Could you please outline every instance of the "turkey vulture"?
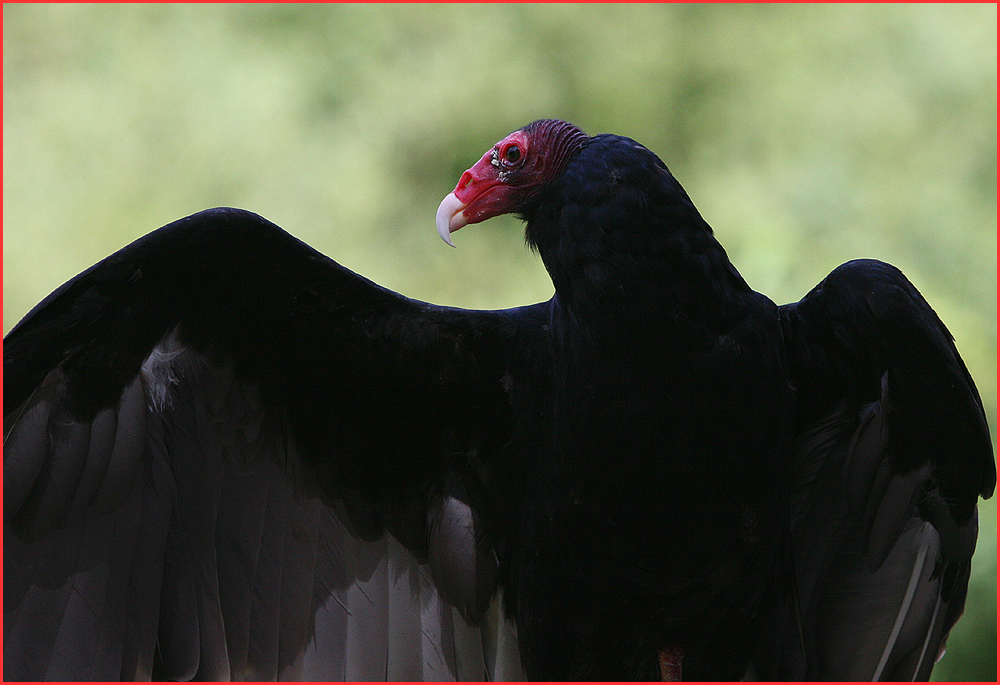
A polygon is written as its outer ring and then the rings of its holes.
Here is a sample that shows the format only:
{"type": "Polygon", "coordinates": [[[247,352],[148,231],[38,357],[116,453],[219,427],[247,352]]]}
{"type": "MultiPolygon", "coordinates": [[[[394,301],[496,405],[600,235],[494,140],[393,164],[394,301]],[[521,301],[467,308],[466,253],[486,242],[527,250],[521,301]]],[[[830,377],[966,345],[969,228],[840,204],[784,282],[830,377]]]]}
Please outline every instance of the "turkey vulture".
{"type": "Polygon", "coordinates": [[[878,261],[852,261],[836,269],[799,302],[779,307],[747,286],[678,182],[655,154],[626,136],[586,134],[567,122],[543,119],[510,134],[467,170],[437,211],[440,236],[505,212],[519,215],[556,288],[550,301],[502,311],[468,311],[410,300],[354,274],[255,214],[235,209],[205,210],[148,234],[69,281],[32,310],[4,340],[4,679],[424,679],[926,679],[964,605],[977,530],[976,503],[995,489],[993,450],[979,394],[943,323],[898,269],[878,261]]]}

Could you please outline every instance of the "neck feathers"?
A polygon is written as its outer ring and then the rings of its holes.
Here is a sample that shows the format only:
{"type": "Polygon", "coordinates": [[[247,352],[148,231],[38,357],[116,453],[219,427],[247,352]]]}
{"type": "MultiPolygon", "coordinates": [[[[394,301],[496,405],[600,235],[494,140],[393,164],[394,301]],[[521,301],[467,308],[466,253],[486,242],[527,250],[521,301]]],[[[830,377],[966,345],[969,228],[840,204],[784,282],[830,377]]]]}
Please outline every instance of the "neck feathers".
{"type": "Polygon", "coordinates": [[[614,326],[634,325],[645,318],[710,321],[722,316],[736,294],[749,289],[680,185],[653,153],[630,139],[613,136],[597,136],[575,156],[557,181],[551,184],[527,218],[526,239],[540,253],[563,305],[579,320],[603,320],[614,326]]]}

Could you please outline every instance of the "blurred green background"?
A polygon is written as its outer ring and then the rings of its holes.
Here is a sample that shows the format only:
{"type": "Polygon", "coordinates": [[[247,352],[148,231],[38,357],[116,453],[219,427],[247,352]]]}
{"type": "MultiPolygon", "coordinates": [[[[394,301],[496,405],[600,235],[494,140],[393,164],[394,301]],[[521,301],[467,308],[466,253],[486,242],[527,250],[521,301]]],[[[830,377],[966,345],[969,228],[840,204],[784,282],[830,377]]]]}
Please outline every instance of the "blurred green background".
{"type": "MultiPolygon", "coordinates": [[[[464,170],[503,135],[538,117],[565,117],[590,133],[613,132],[633,137],[659,154],[688,191],[749,283],[780,303],[796,300],[838,264],[854,257],[874,257],[897,264],[916,284],[950,327],[984,398],[995,436],[996,393],[996,5],[473,5],[7,5],[3,7],[4,83],[4,332],[57,285],[151,229],[209,206],[230,205],[255,210],[347,266],[408,296],[462,307],[505,307],[547,299],[552,287],[538,259],[523,247],[519,223],[505,216],[456,234],[457,252],[443,245],[433,229],[434,210],[464,170]]],[[[934,675],[940,679],[996,681],[996,507],[993,499],[981,507],[982,530],[968,606],[934,675]]]]}

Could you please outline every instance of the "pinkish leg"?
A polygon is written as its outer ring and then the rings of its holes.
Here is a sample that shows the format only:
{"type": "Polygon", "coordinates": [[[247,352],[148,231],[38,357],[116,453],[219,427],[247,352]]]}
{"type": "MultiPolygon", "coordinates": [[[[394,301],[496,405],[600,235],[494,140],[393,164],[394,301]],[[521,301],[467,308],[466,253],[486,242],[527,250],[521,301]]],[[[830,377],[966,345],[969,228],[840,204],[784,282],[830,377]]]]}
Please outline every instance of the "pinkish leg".
{"type": "Polygon", "coordinates": [[[682,673],[681,666],[683,655],[683,649],[678,647],[669,647],[661,650],[659,654],[659,663],[662,680],[666,682],[678,682],[682,681],[682,673]]]}

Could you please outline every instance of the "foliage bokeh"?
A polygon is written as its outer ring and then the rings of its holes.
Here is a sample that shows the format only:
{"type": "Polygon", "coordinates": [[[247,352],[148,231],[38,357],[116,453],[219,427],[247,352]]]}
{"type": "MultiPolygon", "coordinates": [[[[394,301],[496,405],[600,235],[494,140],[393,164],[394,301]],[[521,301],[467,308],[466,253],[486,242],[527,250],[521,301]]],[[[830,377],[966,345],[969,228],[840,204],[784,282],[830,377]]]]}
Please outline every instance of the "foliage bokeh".
{"type": "MultiPolygon", "coordinates": [[[[501,136],[537,117],[565,117],[591,133],[610,131],[633,137],[661,155],[687,189],[750,284],[779,302],[794,301],[841,262],[863,255],[900,266],[949,325],[983,395],[994,436],[996,408],[996,5],[988,5],[218,5],[4,5],[4,332],[55,286],[154,227],[206,207],[231,204],[258,212],[347,266],[410,297],[465,307],[505,307],[548,298],[552,288],[537,258],[522,247],[518,222],[503,217],[457,234],[458,252],[443,247],[433,229],[434,209],[465,169],[501,136]]],[[[936,679],[996,680],[996,507],[994,499],[980,507],[982,530],[966,617],[958,624],[936,679]]]]}

